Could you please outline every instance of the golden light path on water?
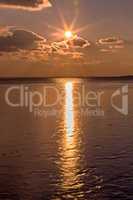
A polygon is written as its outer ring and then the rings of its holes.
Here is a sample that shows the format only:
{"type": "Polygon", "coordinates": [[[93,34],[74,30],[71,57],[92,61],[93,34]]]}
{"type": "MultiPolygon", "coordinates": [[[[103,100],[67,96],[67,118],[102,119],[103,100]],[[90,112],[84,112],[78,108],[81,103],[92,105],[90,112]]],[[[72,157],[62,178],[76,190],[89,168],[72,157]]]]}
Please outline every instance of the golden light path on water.
{"type": "Polygon", "coordinates": [[[64,112],[64,116],[61,116],[65,119],[63,120],[64,126],[63,135],[61,141],[62,148],[60,156],[61,156],[60,168],[61,172],[62,179],[61,184],[61,188],[69,193],[70,196],[70,190],[76,190],[82,186],[82,182],[80,181],[79,180],[79,170],[80,172],[79,165],[79,161],[81,153],[80,150],[80,143],[79,134],[80,130],[79,125],[79,121],[78,123],[79,118],[78,118],[74,108],[74,98],[73,94],[74,90],[74,86],[73,82],[69,81],[65,83],[65,97],[64,112]]]}
{"type": "Polygon", "coordinates": [[[73,136],[74,126],[74,115],[73,100],[73,86],[72,82],[67,82],[65,86],[66,96],[66,104],[65,115],[66,121],[65,119],[66,127],[66,133],[67,141],[68,143],[72,142],[73,137],[71,136],[73,136]]]}

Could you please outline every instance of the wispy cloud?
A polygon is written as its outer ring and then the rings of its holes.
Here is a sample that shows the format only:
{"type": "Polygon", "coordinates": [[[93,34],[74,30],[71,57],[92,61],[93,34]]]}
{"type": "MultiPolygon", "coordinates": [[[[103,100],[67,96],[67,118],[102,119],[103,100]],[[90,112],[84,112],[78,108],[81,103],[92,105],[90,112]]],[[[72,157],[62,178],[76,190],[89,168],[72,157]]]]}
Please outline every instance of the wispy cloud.
{"type": "Polygon", "coordinates": [[[112,52],[112,53],[119,50],[119,49],[123,49],[125,46],[125,41],[122,39],[115,37],[109,37],[105,38],[102,38],[97,41],[97,45],[99,46],[101,51],[104,52],[112,52]]]}

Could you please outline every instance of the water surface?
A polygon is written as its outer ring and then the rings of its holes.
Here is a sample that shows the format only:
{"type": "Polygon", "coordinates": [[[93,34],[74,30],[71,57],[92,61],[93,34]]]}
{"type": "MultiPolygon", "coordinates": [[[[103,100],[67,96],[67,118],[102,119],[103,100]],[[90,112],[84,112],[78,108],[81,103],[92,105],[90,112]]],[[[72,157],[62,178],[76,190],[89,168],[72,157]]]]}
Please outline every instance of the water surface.
{"type": "MultiPolygon", "coordinates": [[[[55,200],[70,199],[74,200],[78,199],[85,200],[110,200],[115,199],[122,200],[133,200],[133,194],[132,190],[133,184],[133,162],[132,158],[133,150],[133,136],[132,132],[133,124],[133,109],[132,105],[133,99],[133,84],[131,80],[121,81],[96,81],[73,79],[55,79],[38,83],[31,82],[27,83],[8,83],[0,85],[0,131],[1,135],[0,140],[0,199],[21,200],[55,200]],[[9,106],[5,100],[5,94],[10,87],[16,87],[27,88],[22,96],[37,91],[43,96],[44,88],[49,87],[46,97],[46,103],[53,104],[57,99],[57,91],[61,93],[62,99],[55,105],[47,107],[41,104],[39,107],[36,107],[30,112],[28,103],[17,107],[9,106]],[[117,89],[121,89],[124,85],[128,85],[129,109],[129,114],[125,115],[112,108],[110,100],[112,95],[117,89]],[[84,102],[79,102],[79,96],[85,97],[90,92],[96,93],[104,92],[100,100],[100,105],[95,105],[94,95],[89,101],[89,106],[84,102]],[[51,88],[57,88],[53,91],[51,88]]],[[[11,101],[17,103],[21,100],[19,90],[15,89],[10,95],[11,101]]],[[[121,95],[115,100],[116,105],[121,106],[121,95]]],[[[35,97],[36,104],[40,101],[35,97]]]]}

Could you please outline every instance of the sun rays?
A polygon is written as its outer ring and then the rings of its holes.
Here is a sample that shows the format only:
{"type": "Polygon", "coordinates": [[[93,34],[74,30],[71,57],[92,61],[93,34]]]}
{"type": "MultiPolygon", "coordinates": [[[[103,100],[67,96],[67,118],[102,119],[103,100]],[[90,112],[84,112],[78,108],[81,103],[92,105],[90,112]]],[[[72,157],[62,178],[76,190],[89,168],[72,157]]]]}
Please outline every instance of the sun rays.
{"type": "Polygon", "coordinates": [[[56,39],[57,40],[62,40],[62,39],[66,40],[71,39],[87,29],[88,29],[88,25],[87,25],[80,27],[76,28],[77,20],[78,22],[78,16],[79,18],[78,14],[75,14],[75,15],[71,21],[71,23],[68,23],[68,22],[65,18],[61,11],[59,10],[58,9],[59,18],[61,22],[61,23],[60,27],[55,26],[50,24],[45,24],[49,29],[53,30],[52,37],[53,35],[56,39]]]}

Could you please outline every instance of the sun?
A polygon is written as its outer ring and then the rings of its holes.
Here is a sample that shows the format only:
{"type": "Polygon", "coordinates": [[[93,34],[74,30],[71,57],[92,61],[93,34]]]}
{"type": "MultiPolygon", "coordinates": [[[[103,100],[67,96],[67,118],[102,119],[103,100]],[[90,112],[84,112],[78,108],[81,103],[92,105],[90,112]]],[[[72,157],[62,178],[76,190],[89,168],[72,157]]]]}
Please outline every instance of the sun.
{"type": "Polygon", "coordinates": [[[68,31],[70,30],[64,32],[65,39],[66,37],[66,39],[70,39],[74,36],[73,35],[72,31],[68,31]]]}

